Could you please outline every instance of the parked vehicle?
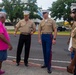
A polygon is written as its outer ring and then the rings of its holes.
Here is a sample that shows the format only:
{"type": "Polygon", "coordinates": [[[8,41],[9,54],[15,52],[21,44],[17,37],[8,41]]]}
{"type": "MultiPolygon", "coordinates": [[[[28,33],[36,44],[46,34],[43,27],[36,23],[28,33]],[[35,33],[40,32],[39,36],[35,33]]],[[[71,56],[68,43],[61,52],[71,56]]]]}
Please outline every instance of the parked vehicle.
{"type": "Polygon", "coordinates": [[[57,29],[57,31],[66,31],[66,27],[62,26],[59,26],[57,29]]]}
{"type": "Polygon", "coordinates": [[[12,26],[14,25],[10,22],[5,22],[5,26],[12,26]]]}

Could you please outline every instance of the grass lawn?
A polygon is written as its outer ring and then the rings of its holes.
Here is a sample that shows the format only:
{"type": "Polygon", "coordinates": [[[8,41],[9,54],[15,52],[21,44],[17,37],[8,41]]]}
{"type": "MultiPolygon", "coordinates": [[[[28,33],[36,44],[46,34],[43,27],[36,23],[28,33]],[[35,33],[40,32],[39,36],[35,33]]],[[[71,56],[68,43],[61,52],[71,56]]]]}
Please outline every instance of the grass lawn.
{"type": "Polygon", "coordinates": [[[70,31],[66,31],[62,32],[59,32],[56,34],[61,35],[70,35],[70,31]]]}

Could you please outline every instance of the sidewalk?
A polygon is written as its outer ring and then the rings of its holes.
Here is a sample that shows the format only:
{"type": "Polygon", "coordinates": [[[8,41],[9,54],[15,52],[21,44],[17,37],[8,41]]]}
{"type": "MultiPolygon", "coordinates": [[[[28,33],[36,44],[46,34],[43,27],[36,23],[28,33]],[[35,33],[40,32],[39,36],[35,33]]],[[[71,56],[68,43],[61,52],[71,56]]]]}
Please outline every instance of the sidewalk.
{"type": "Polygon", "coordinates": [[[53,69],[51,74],[48,74],[46,69],[42,69],[39,67],[35,67],[37,66],[30,65],[27,67],[24,66],[24,64],[19,65],[21,66],[16,66],[15,62],[10,61],[9,63],[9,61],[5,61],[4,63],[3,61],[3,65],[2,69],[6,71],[6,73],[2,75],[72,75],[68,73],[67,74],[66,70],[62,71],[63,70],[57,70],[53,69]]]}

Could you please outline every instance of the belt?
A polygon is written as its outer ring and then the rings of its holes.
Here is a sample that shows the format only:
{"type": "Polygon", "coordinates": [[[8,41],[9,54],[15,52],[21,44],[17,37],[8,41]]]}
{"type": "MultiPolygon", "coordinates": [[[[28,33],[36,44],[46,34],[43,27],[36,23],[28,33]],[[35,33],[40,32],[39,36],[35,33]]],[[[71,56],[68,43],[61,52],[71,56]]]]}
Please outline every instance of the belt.
{"type": "Polygon", "coordinates": [[[52,34],[52,32],[42,32],[42,34],[52,34]]]}
{"type": "Polygon", "coordinates": [[[30,35],[30,33],[25,32],[21,32],[21,34],[26,35],[30,35]]]}

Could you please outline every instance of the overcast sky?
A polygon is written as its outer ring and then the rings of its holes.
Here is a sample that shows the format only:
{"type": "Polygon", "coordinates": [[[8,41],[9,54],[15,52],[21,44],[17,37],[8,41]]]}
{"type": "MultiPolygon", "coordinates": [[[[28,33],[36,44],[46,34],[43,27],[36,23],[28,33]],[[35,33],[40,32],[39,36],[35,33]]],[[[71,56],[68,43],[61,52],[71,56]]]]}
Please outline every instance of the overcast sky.
{"type": "MultiPolygon", "coordinates": [[[[48,7],[51,7],[52,3],[57,0],[37,0],[37,2],[38,6],[43,8],[44,9],[48,9],[48,7]]],[[[1,3],[3,1],[1,0],[0,0],[1,3]]]]}
{"type": "Polygon", "coordinates": [[[3,1],[1,0],[0,0],[1,3],[3,1]]]}
{"type": "Polygon", "coordinates": [[[51,6],[54,1],[58,1],[56,0],[37,0],[37,2],[38,6],[43,8],[44,9],[48,9],[48,7],[52,7],[51,6]]]}

